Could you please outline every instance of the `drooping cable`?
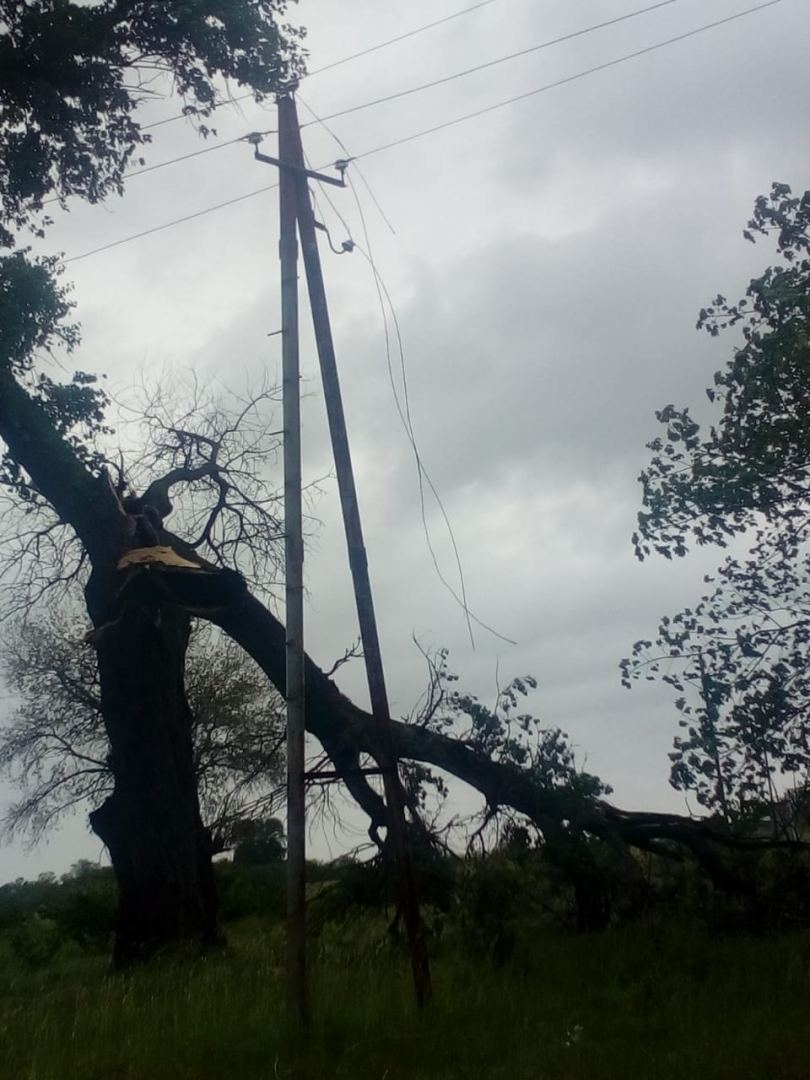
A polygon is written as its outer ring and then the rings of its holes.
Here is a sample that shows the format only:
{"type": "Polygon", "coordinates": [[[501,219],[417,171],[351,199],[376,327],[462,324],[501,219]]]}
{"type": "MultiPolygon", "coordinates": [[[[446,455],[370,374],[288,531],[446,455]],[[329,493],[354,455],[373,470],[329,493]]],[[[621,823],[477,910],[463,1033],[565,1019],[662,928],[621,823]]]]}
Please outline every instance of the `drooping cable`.
{"type": "MultiPolygon", "coordinates": [[[[474,635],[470,623],[474,623],[506,643],[516,645],[516,641],[502,634],[481,619],[470,609],[467,599],[465,573],[454,531],[443,501],[426,467],[417,443],[410,412],[404,347],[400,325],[390,294],[370,254],[355,242],[355,247],[370,265],[379,290],[387,303],[392,317],[400,360],[404,407],[399,401],[390,358],[390,339],[387,327],[385,332],[389,377],[397,410],[409,441],[417,467],[421,519],[426,542],[436,574],[443,585],[464,613],[472,646],[475,647],[474,635]],[[425,485],[429,489],[435,500],[448,532],[459,577],[459,593],[449,583],[441,570],[433,544],[427,520],[425,485]]],[[[383,314],[386,307],[381,299],[383,314]]]]}
{"type": "Polygon", "coordinates": [[[374,261],[365,213],[355,185],[350,173],[347,178],[355,200],[367,251],[352,239],[350,229],[346,226],[352,247],[363,255],[372,271],[383,323],[387,370],[396,409],[412,451],[417,468],[421,523],[430,557],[439,580],[464,613],[471,644],[475,649],[475,641],[472,622],[509,644],[517,643],[501,634],[474,614],[468,604],[464,570],[454,530],[444,503],[425,465],[417,442],[412,419],[404,344],[397,313],[389,291],[374,261]],[[441,570],[428,525],[425,490],[426,485],[433,495],[448,532],[459,578],[459,592],[452,586],[441,570]],[[400,400],[393,368],[391,341],[386,303],[390,311],[398,347],[403,396],[400,400]]]}
{"type": "Polygon", "coordinates": [[[296,98],[313,118],[312,122],[321,125],[327,133],[331,137],[346,156],[347,160],[355,161],[355,170],[360,178],[379,214],[391,233],[395,236],[396,230],[389,219],[363,171],[352,156],[344,143],[332,128],[322,119],[316,113],[298,92],[296,98]]]}
{"type": "MultiPolygon", "coordinates": [[[[464,612],[471,644],[475,649],[475,642],[471,622],[473,617],[467,602],[466,585],[460,554],[453,529],[443,503],[425,467],[416,441],[411,414],[409,393],[403,341],[396,312],[389,293],[374,261],[369,231],[362,204],[350,173],[347,178],[355,201],[362,228],[367,250],[363,250],[353,239],[345,219],[341,218],[354,248],[366,258],[372,271],[383,323],[387,369],[396,409],[414,455],[417,468],[421,520],[426,542],[437,576],[464,612]],[[428,524],[425,500],[425,482],[429,485],[439,507],[448,530],[456,562],[460,584],[460,597],[442,573],[432,541],[428,524]],[[385,298],[387,298],[393,320],[399,348],[404,407],[400,401],[393,370],[391,344],[385,298]]],[[[320,119],[311,107],[302,102],[317,122],[322,123],[328,134],[336,141],[347,157],[351,156],[345,144],[320,119]]]]}

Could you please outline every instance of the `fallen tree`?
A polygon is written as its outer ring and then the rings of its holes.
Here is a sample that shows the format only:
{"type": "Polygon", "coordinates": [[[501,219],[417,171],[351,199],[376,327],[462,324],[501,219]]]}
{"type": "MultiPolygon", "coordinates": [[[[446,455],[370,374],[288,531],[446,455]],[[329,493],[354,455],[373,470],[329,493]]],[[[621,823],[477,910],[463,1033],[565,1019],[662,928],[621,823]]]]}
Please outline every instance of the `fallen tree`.
{"type": "MultiPolygon", "coordinates": [[[[191,718],[183,682],[190,618],[199,617],[216,624],[255,660],[281,694],[285,689],[284,626],[252,592],[244,576],[223,564],[227,549],[212,539],[216,518],[244,496],[229,473],[222,437],[165,426],[163,439],[175,438],[185,465],[169,461],[170,469],[144,486],[141,494],[122,496],[104,467],[83,458],[43,405],[8,371],[0,371],[0,433],[18,470],[17,483],[32,491],[59,519],[49,525],[67,529],[76,537],[91,568],[85,592],[93,632],[87,637],[98,653],[102,705],[115,783],[113,793],[91,815],[91,825],[109,849],[122,896],[115,958],[122,964],[176,940],[214,941],[217,934],[216,902],[211,871],[211,840],[201,821],[191,749],[191,718]],[[209,483],[213,506],[196,541],[169,532],[165,521],[173,512],[172,493],[209,483]]],[[[533,769],[498,760],[455,737],[422,726],[398,722],[394,724],[399,758],[434,766],[479,791],[490,813],[506,807],[526,817],[548,838],[572,832],[675,855],[675,846],[684,846],[706,862],[712,844],[756,850],[769,842],[737,836],[708,822],[677,815],[623,811],[607,802],[587,776],[581,784],[548,782],[533,769]]],[[[368,815],[373,833],[384,825],[383,801],[359,769],[362,756],[377,751],[373,717],[350,701],[313,661],[307,660],[307,727],[321,744],[349,792],[368,815]]]]}

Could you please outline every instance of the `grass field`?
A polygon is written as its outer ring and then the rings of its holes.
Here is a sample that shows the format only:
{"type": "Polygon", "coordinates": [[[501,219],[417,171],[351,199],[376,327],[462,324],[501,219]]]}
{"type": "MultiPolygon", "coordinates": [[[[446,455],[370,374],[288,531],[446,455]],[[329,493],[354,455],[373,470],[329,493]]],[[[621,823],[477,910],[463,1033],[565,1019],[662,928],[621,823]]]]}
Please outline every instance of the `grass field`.
{"type": "Polygon", "coordinates": [[[353,926],[331,928],[312,966],[313,1021],[300,1049],[285,1030],[280,930],[250,922],[234,929],[230,950],[206,961],[160,963],[129,977],[107,977],[104,958],[63,955],[45,969],[29,973],[4,963],[0,981],[0,1076],[5,1080],[243,1080],[294,1076],[418,1080],[422,1078],[577,1078],[621,1080],[704,1078],[791,1080],[810,1077],[810,935],[772,940],[732,939],[713,941],[704,935],[632,929],[590,937],[542,936],[499,969],[441,949],[434,961],[435,1002],[420,1016],[412,1004],[406,963],[388,949],[362,944],[353,926]]]}

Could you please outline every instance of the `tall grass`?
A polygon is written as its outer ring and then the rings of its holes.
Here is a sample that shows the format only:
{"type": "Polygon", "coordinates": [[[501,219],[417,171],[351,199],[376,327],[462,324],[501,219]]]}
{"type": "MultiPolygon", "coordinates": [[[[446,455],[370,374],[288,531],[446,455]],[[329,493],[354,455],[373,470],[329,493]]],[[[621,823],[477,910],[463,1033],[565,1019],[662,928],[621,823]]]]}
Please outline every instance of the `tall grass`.
{"type": "Polygon", "coordinates": [[[797,1080],[810,1076],[810,937],[715,940],[696,933],[635,928],[589,937],[534,935],[499,969],[448,946],[434,956],[435,1001],[421,1016],[414,1009],[405,957],[377,944],[358,923],[332,928],[319,941],[312,972],[312,1023],[301,1045],[291,1037],[285,1024],[281,929],[252,922],[235,930],[229,951],[205,960],[160,962],[126,977],[108,977],[103,958],[61,955],[47,969],[26,973],[5,957],[0,978],[0,1077],[5,1080],[247,1080],[292,1077],[390,1080],[519,1078],[597,1080],[726,1080],[797,1080]]]}

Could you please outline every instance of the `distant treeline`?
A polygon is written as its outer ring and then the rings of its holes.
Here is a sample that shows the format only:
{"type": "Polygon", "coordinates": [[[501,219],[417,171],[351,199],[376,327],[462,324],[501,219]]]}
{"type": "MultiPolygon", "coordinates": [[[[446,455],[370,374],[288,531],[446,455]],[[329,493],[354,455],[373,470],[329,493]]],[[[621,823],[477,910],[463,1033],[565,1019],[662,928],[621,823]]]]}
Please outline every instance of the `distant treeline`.
{"type": "MultiPolygon", "coordinates": [[[[416,859],[421,898],[435,948],[445,940],[499,963],[512,955],[523,939],[536,933],[601,931],[639,921],[689,925],[721,932],[768,933],[810,927],[810,856],[803,851],[717,852],[700,862],[675,856],[633,852],[597,840],[532,846],[518,829],[498,850],[487,855],[460,857],[430,849],[416,859]]],[[[25,965],[46,965],[63,947],[85,951],[107,951],[115,925],[117,890],[112,869],[82,861],[60,878],[45,873],[34,881],[18,880],[0,887],[0,939],[25,965]]],[[[308,863],[310,933],[316,938],[328,925],[353,921],[373,923],[381,935],[395,941],[400,936],[395,877],[382,858],[360,863],[346,856],[333,864],[308,863]]],[[[283,921],[285,904],[284,862],[281,856],[267,861],[219,861],[215,868],[223,922],[228,923],[250,918],[275,922],[283,921]]]]}

